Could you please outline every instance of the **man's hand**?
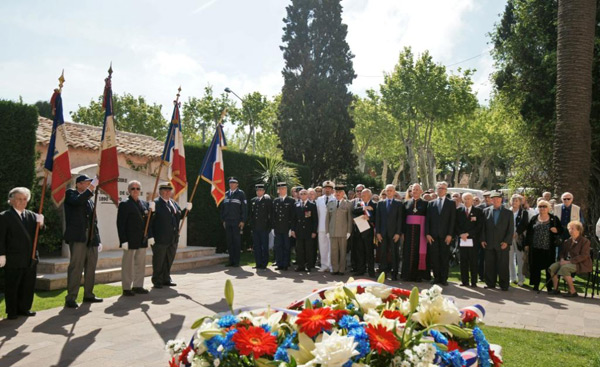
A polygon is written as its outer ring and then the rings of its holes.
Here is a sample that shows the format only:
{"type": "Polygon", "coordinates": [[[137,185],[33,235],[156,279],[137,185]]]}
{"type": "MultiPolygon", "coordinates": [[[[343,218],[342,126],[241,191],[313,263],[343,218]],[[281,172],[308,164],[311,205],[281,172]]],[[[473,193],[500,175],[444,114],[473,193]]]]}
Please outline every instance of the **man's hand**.
{"type": "Polygon", "coordinates": [[[36,221],[41,226],[45,225],[44,224],[44,216],[43,214],[39,214],[35,213],[36,221]]]}
{"type": "Polygon", "coordinates": [[[370,211],[371,211],[374,209],[370,206],[366,206],[366,207],[363,208],[370,211]]]}
{"type": "Polygon", "coordinates": [[[290,237],[296,238],[296,235],[294,231],[290,231],[290,237]]]}
{"type": "Polygon", "coordinates": [[[524,251],[529,251],[529,246],[525,246],[524,249],[524,251]]]}
{"type": "Polygon", "coordinates": [[[313,239],[317,237],[317,233],[312,233],[311,235],[311,239],[312,237],[313,239]]]}
{"type": "Polygon", "coordinates": [[[271,235],[275,236],[275,233],[273,228],[271,231],[271,235]]]}
{"type": "Polygon", "coordinates": [[[484,241],[482,241],[481,244],[482,248],[484,248],[485,249],[487,245],[488,244],[484,241]]]}
{"type": "Polygon", "coordinates": [[[100,244],[99,242],[98,248],[98,252],[102,252],[103,247],[101,242],[100,244]]]}
{"type": "Polygon", "coordinates": [[[382,242],[383,240],[382,236],[380,236],[382,235],[378,233],[376,236],[378,242],[382,242]]]}
{"type": "Polygon", "coordinates": [[[445,239],[445,241],[446,245],[450,245],[450,244],[452,240],[452,236],[448,235],[447,235],[445,239]]]}
{"type": "Polygon", "coordinates": [[[244,226],[244,222],[240,222],[239,225],[240,230],[243,230],[244,226]]]}
{"type": "Polygon", "coordinates": [[[460,238],[464,241],[466,241],[468,238],[468,233],[464,233],[460,235],[460,238]]]}
{"type": "Polygon", "coordinates": [[[505,250],[508,246],[509,245],[505,242],[502,242],[501,245],[501,250],[505,250]]]}
{"type": "Polygon", "coordinates": [[[149,246],[153,246],[155,243],[155,242],[154,238],[149,238],[148,240],[148,244],[149,246]]]}
{"type": "Polygon", "coordinates": [[[154,201],[150,201],[149,204],[149,208],[151,212],[155,212],[156,208],[156,203],[154,201]]]}
{"type": "Polygon", "coordinates": [[[6,264],[6,257],[5,255],[1,255],[0,258],[0,268],[4,267],[6,264]]]}
{"type": "Polygon", "coordinates": [[[95,176],[92,180],[89,186],[88,187],[91,191],[95,191],[94,190],[98,185],[99,181],[97,176],[95,176]]]}
{"type": "Polygon", "coordinates": [[[121,247],[123,250],[128,250],[128,242],[126,242],[122,244],[121,247]]]}
{"type": "Polygon", "coordinates": [[[192,210],[192,206],[193,206],[191,202],[187,202],[186,207],[186,208],[188,211],[188,212],[192,210]]]}
{"type": "Polygon", "coordinates": [[[346,237],[347,241],[349,239],[351,234],[349,233],[347,233],[346,237]]]}
{"type": "Polygon", "coordinates": [[[396,243],[399,241],[400,237],[400,235],[399,234],[395,234],[393,237],[393,242],[396,243]]]}
{"type": "Polygon", "coordinates": [[[291,229],[290,229],[288,233],[288,237],[291,237],[293,232],[291,229]]]}
{"type": "Polygon", "coordinates": [[[427,238],[427,242],[430,244],[432,244],[434,241],[433,237],[429,235],[427,235],[426,238],[427,238]]]}
{"type": "Polygon", "coordinates": [[[369,218],[369,216],[365,214],[362,215],[363,219],[368,220],[369,218]]]}

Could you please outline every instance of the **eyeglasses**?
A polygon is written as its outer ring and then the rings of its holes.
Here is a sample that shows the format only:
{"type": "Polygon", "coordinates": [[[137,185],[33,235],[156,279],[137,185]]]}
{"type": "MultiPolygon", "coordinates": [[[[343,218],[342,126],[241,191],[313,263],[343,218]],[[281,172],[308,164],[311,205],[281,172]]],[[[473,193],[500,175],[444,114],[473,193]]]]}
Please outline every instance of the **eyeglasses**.
{"type": "Polygon", "coordinates": [[[138,187],[137,187],[133,187],[129,189],[132,191],[138,191],[142,189],[138,187]]]}
{"type": "Polygon", "coordinates": [[[564,198],[561,200],[566,201],[570,201],[573,199],[571,198],[564,198]]]}
{"type": "Polygon", "coordinates": [[[549,206],[541,205],[543,206],[538,206],[539,209],[543,209],[541,208],[547,209],[548,207],[549,206]]]}
{"type": "Polygon", "coordinates": [[[300,195],[307,195],[307,193],[300,193],[300,195]]]}

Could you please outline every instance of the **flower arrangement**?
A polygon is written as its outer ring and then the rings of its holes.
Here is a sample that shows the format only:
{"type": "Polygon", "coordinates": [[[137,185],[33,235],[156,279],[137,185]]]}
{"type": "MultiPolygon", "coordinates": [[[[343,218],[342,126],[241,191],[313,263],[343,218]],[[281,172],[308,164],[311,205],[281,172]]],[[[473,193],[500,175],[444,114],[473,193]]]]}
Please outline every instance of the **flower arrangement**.
{"type": "Polygon", "coordinates": [[[502,364],[500,346],[490,346],[479,326],[484,314],[483,308],[478,305],[459,310],[451,300],[443,296],[439,285],[419,292],[415,287],[411,291],[384,285],[384,274],[377,282],[366,280],[352,280],[319,290],[283,309],[271,308],[233,310],[233,286],[228,279],[225,288],[225,297],[231,313],[198,319],[191,328],[197,329],[189,344],[182,340],[170,340],[165,347],[171,356],[169,367],[189,366],[193,367],[226,366],[291,367],[430,367],[442,366],[457,367],[468,366],[497,367],[502,364]]]}

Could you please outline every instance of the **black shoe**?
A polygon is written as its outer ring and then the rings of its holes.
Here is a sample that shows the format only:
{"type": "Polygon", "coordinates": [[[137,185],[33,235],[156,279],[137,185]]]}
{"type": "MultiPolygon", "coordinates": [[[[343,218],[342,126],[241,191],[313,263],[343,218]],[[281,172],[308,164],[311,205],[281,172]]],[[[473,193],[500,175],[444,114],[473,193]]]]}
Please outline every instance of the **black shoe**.
{"type": "Polygon", "coordinates": [[[559,289],[556,289],[550,293],[554,294],[552,295],[560,295],[561,293],[559,289]]]}
{"type": "Polygon", "coordinates": [[[510,289],[507,287],[502,287],[501,290],[503,291],[507,291],[510,289]]]}
{"type": "Polygon", "coordinates": [[[346,274],[343,272],[338,272],[337,275],[338,275],[342,276],[346,274]]]}
{"type": "Polygon", "coordinates": [[[478,287],[476,283],[472,284],[471,285],[472,288],[477,288],[478,287]]]}
{"type": "Polygon", "coordinates": [[[295,272],[303,272],[307,271],[303,268],[297,267],[296,269],[295,267],[295,272]]]}
{"type": "Polygon", "coordinates": [[[232,267],[235,265],[231,263],[228,263],[224,266],[227,267],[232,267]]]}
{"type": "Polygon", "coordinates": [[[103,302],[103,299],[96,297],[84,297],[83,300],[83,302],[90,303],[99,303],[103,302]]]}
{"type": "Polygon", "coordinates": [[[65,308],[78,308],[78,304],[73,300],[69,300],[71,301],[66,301],[65,304],[65,308]]]}
{"type": "Polygon", "coordinates": [[[578,297],[578,293],[574,292],[576,293],[572,293],[568,292],[564,294],[563,297],[571,298],[572,297],[578,297]]]}
{"type": "Polygon", "coordinates": [[[134,293],[139,294],[148,294],[149,292],[148,290],[142,287],[133,287],[132,290],[134,293]]]}
{"type": "Polygon", "coordinates": [[[484,289],[495,289],[495,286],[490,286],[486,285],[485,284],[484,289]]]}
{"type": "Polygon", "coordinates": [[[18,315],[20,315],[28,317],[32,317],[36,315],[36,312],[33,312],[29,310],[22,312],[18,312],[18,315]]]}
{"type": "Polygon", "coordinates": [[[136,294],[131,290],[123,290],[123,296],[133,296],[136,294]]]}
{"type": "Polygon", "coordinates": [[[443,281],[439,283],[444,286],[448,286],[450,284],[446,281],[443,281]]]}
{"type": "Polygon", "coordinates": [[[171,281],[170,282],[166,282],[162,284],[165,286],[172,287],[177,286],[177,284],[171,281]]]}
{"type": "Polygon", "coordinates": [[[280,267],[278,266],[274,269],[280,271],[286,270],[286,268],[284,267],[280,267]]]}
{"type": "Polygon", "coordinates": [[[160,284],[153,284],[153,287],[156,288],[162,288],[164,287],[160,284]]]}
{"type": "Polygon", "coordinates": [[[19,317],[15,314],[9,314],[8,316],[7,314],[7,319],[12,320],[16,319],[19,317]]]}
{"type": "Polygon", "coordinates": [[[460,286],[464,287],[468,287],[469,285],[466,283],[461,283],[460,286]]]}
{"type": "Polygon", "coordinates": [[[313,271],[313,268],[309,268],[311,267],[307,268],[306,272],[310,272],[309,273],[313,271]]]}

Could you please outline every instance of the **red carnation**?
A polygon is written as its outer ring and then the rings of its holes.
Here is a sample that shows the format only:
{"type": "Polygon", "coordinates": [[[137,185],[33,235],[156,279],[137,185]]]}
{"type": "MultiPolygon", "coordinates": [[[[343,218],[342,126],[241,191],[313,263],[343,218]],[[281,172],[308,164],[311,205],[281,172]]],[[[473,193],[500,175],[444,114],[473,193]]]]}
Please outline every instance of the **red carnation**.
{"type": "Polygon", "coordinates": [[[324,307],[325,308],[311,309],[304,309],[298,316],[296,322],[300,327],[300,331],[303,332],[310,337],[314,337],[323,330],[330,330],[332,327],[334,317],[335,317],[333,312],[330,308],[324,307]]]}
{"type": "Polygon", "coordinates": [[[371,348],[376,350],[380,355],[383,351],[392,354],[400,347],[400,343],[392,332],[388,330],[382,325],[378,325],[375,327],[369,324],[366,329],[370,342],[371,348]]]}
{"type": "Polygon", "coordinates": [[[189,364],[192,362],[187,360],[188,355],[192,349],[190,346],[187,346],[182,352],[179,357],[179,361],[183,363],[184,364],[189,364]]]}
{"type": "Polygon", "coordinates": [[[275,336],[267,332],[261,327],[252,326],[247,329],[243,328],[238,329],[238,332],[233,335],[232,339],[236,347],[241,355],[248,355],[252,354],[255,359],[267,354],[268,355],[274,355],[277,350],[277,342],[275,336]]]}
{"type": "Polygon", "coordinates": [[[448,351],[449,352],[453,351],[454,350],[459,350],[457,351],[462,352],[465,350],[459,346],[458,342],[457,342],[453,340],[449,340],[447,345],[448,351]]]}
{"type": "Polygon", "coordinates": [[[410,296],[411,292],[412,291],[398,288],[392,288],[392,294],[396,295],[397,296],[408,298],[410,296]]]}
{"type": "Polygon", "coordinates": [[[344,309],[340,309],[342,310],[334,310],[332,311],[334,316],[335,321],[338,322],[340,321],[342,317],[349,314],[348,310],[344,309]]]}
{"type": "Polygon", "coordinates": [[[363,294],[365,291],[365,287],[359,286],[357,286],[357,294],[363,294]]]}
{"type": "Polygon", "coordinates": [[[471,310],[467,309],[466,311],[465,309],[462,315],[462,320],[464,323],[468,323],[473,321],[478,317],[477,313],[471,310]]]}
{"type": "Polygon", "coordinates": [[[406,318],[400,311],[392,310],[385,310],[383,313],[383,317],[390,319],[396,319],[403,323],[406,322],[406,318]]]}
{"type": "Polygon", "coordinates": [[[398,296],[393,294],[390,294],[385,300],[385,302],[392,302],[398,298],[398,296]]]}

